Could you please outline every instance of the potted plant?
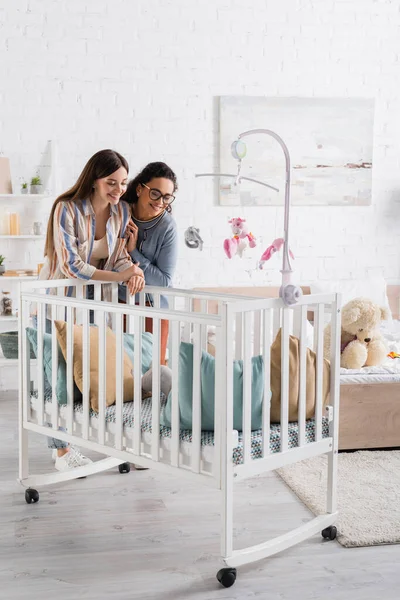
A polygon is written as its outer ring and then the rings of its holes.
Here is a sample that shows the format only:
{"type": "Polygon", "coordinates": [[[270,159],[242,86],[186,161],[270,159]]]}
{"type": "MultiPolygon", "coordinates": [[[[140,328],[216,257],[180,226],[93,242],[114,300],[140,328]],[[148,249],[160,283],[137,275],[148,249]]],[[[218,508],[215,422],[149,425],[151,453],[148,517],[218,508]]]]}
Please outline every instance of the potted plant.
{"type": "Polygon", "coordinates": [[[21,185],[21,193],[23,194],[27,194],[28,192],[28,183],[24,182],[21,185]]]}
{"type": "Polygon", "coordinates": [[[3,263],[4,263],[5,259],[6,258],[2,255],[0,255],[0,276],[2,276],[3,275],[5,271],[5,267],[3,263]]]}
{"type": "Polygon", "coordinates": [[[42,185],[41,179],[39,175],[36,175],[38,176],[32,177],[31,181],[30,190],[31,194],[39,194],[41,193],[42,185]]]}

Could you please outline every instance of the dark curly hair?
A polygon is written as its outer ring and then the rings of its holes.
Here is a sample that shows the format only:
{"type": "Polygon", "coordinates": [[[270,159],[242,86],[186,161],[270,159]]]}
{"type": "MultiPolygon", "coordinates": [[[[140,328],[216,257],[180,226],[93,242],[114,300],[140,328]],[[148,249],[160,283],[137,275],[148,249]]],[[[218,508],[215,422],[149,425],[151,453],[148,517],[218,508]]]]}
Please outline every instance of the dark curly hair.
{"type": "MultiPolygon", "coordinates": [[[[137,186],[140,184],[148,184],[153,178],[164,178],[170,180],[174,186],[174,192],[176,192],[178,188],[177,179],[176,175],[168,165],[162,162],[153,162],[146,165],[141,172],[137,174],[135,178],[129,182],[126,192],[123,196],[123,200],[131,204],[136,204],[138,200],[137,191],[137,186]]],[[[168,212],[172,212],[172,206],[168,205],[165,210],[168,212]]]]}

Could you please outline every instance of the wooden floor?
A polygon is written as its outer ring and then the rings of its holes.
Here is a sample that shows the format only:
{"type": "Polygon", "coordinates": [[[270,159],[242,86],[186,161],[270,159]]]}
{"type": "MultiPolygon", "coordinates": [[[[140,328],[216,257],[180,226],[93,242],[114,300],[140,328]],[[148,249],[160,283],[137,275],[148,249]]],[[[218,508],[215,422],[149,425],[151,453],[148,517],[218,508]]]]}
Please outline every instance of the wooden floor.
{"type": "MultiPolygon", "coordinates": [[[[141,600],[240,599],[355,600],[398,599],[400,594],[400,545],[346,550],[335,542],[324,542],[318,536],[269,560],[239,568],[236,584],[228,590],[220,587],[214,576],[222,564],[219,558],[219,497],[217,492],[190,484],[179,477],[170,477],[152,470],[131,472],[123,475],[115,470],[53,488],[42,488],[39,504],[31,505],[25,503],[23,490],[17,482],[17,402],[15,393],[0,393],[0,597],[9,600],[30,598],[56,600],[141,600]]],[[[310,515],[276,475],[272,474],[237,484],[235,505],[236,535],[243,544],[256,543],[304,522],[310,515]]],[[[44,439],[33,436],[31,468],[36,472],[45,472],[53,467],[44,439]]]]}

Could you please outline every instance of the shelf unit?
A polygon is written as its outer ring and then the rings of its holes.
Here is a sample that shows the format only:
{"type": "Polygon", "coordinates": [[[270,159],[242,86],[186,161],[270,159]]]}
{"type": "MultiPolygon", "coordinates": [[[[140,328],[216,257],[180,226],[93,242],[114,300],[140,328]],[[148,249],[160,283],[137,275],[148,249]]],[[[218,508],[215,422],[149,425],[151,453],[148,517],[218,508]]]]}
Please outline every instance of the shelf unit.
{"type": "MultiPolygon", "coordinates": [[[[57,179],[56,148],[54,141],[44,140],[45,151],[41,153],[42,158],[39,167],[39,172],[43,180],[42,193],[38,194],[22,194],[19,187],[13,186],[18,192],[10,194],[0,194],[0,254],[5,255],[5,269],[11,271],[27,269],[35,272],[39,263],[43,263],[43,251],[47,218],[50,211],[52,202],[59,187],[57,179]],[[8,213],[20,213],[21,235],[10,235],[10,229],[1,227],[8,213]],[[34,221],[42,221],[42,235],[34,235],[30,229],[34,221]]],[[[0,349],[0,389],[14,389],[18,382],[17,372],[18,360],[4,358],[0,349]]],[[[9,276],[1,275],[0,280],[0,297],[2,291],[10,292],[13,302],[13,313],[18,307],[18,292],[20,283],[24,281],[36,280],[38,275],[9,276]]],[[[15,331],[18,326],[18,318],[15,314],[9,317],[0,314],[0,332],[15,331]]]]}

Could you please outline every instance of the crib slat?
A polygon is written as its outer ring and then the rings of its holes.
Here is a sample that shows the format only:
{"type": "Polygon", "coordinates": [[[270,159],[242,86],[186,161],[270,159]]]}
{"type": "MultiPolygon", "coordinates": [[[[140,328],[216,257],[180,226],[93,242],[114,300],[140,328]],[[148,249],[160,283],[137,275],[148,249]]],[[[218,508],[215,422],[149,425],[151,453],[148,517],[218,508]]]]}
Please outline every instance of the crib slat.
{"type": "MultiPolygon", "coordinates": [[[[166,359],[167,364],[171,369],[172,367],[172,363],[174,355],[173,353],[172,344],[172,336],[168,336],[168,344],[167,348],[166,359]]],[[[171,296],[168,298],[169,308],[172,311],[174,311],[176,306],[175,302],[176,298],[175,296],[171,296]]],[[[177,352],[177,357],[179,353],[179,349],[177,352]]],[[[170,323],[171,327],[172,325],[172,320],[170,323]]]]}
{"type": "Polygon", "coordinates": [[[270,453],[270,416],[271,394],[271,369],[270,365],[271,355],[271,310],[263,310],[263,347],[264,379],[263,407],[262,410],[262,456],[265,457],[270,453]]]}
{"type": "Polygon", "coordinates": [[[22,414],[23,420],[27,421],[31,414],[31,409],[30,394],[31,390],[30,385],[30,374],[31,370],[30,355],[30,344],[27,336],[26,329],[30,324],[29,310],[30,306],[28,302],[24,301],[20,301],[21,311],[19,327],[19,332],[20,346],[22,358],[22,399],[23,397],[22,414]]]}
{"type": "Polygon", "coordinates": [[[43,351],[44,353],[43,335],[45,323],[44,310],[46,305],[39,304],[37,308],[37,319],[38,323],[37,338],[37,355],[38,389],[38,424],[43,426],[44,420],[44,368],[43,351]]]}
{"type": "Polygon", "coordinates": [[[135,330],[134,345],[134,427],[133,450],[136,455],[140,455],[141,451],[141,424],[142,402],[142,389],[141,385],[142,371],[142,318],[139,316],[129,317],[129,319],[134,321],[134,332],[135,330]]]}
{"type": "MultiPolygon", "coordinates": [[[[128,324],[127,322],[127,330],[129,334],[133,334],[135,330],[135,318],[132,314],[127,317],[128,324]]],[[[128,298],[127,304],[131,306],[135,306],[135,296],[130,295],[127,290],[128,298]]]]}
{"type": "Polygon", "coordinates": [[[171,423],[171,464],[179,468],[180,429],[179,400],[178,401],[179,387],[179,376],[178,372],[179,366],[179,343],[180,321],[172,321],[171,324],[170,347],[171,351],[170,354],[172,370],[172,388],[171,423]]]}
{"type": "Polygon", "coordinates": [[[316,337],[317,341],[316,346],[316,398],[315,421],[315,440],[319,442],[322,438],[322,416],[323,400],[322,396],[323,392],[323,336],[324,314],[324,305],[319,303],[315,313],[316,321],[314,325],[316,328],[316,337]]]}
{"type": "MultiPolygon", "coordinates": [[[[187,343],[190,343],[191,333],[191,329],[190,322],[185,322],[183,328],[182,340],[187,343]]],[[[185,297],[184,302],[184,311],[187,312],[191,312],[192,310],[192,301],[190,297],[185,297]]]]}
{"type": "Polygon", "coordinates": [[[251,459],[251,407],[252,403],[251,390],[252,379],[251,348],[251,335],[252,313],[247,311],[244,315],[244,330],[243,334],[244,346],[243,371],[243,446],[244,464],[248,463],[251,459]]]}
{"type": "Polygon", "coordinates": [[[57,391],[58,359],[58,343],[57,339],[56,330],[54,323],[57,317],[56,310],[57,308],[54,304],[51,308],[52,327],[51,331],[52,347],[52,379],[51,383],[52,389],[52,425],[53,429],[58,430],[59,408],[58,401],[56,391],[57,391]]]}
{"type": "MultiPolygon", "coordinates": [[[[94,282],[94,300],[97,302],[101,302],[102,298],[102,293],[101,283],[94,282]]],[[[99,312],[100,311],[95,311],[95,315],[94,320],[97,325],[100,326],[101,321],[104,316],[104,314],[99,312]]]]}
{"type": "MultiPolygon", "coordinates": [[[[77,300],[80,300],[84,298],[84,287],[82,283],[78,282],[76,284],[76,296],[77,300]]],[[[82,321],[82,309],[77,308],[75,311],[74,322],[79,325],[82,321]]]]}
{"type": "Polygon", "coordinates": [[[243,335],[243,313],[239,312],[236,313],[235,326],[235,359],[239,360],[242,359],[243,335]]]}
{"type": "Polygon", "coordinates": [[[105,316],[105,312],[98,310],[97,311],[98,333],[98,357],[99,361],[98,384],[98,444],[105,445],[105,422],[106,400],[106,339],[105,316]]]}
{"type": "MultiPolygon", "coordinates": [[[[116,282],[112,282],[111,285],[111,300],[113,304],[117,304],[118,302],[118,283],[116,282]]],[[[116,318],[117,314],[113,313],[111,315],[111,327],[113,331],[116,331],[116,318]]]]}
{"type": "Polygon", "coordinates": [[[67,429],[70,434],[73,434],[74,410],[73,391],[74,387],[73,368],[73,356],[74,334],[73,310],[72,306],[67,306],[66,312],[67,324],[67,400],[67,429]]]}
{"type": "Polygon", "coordinates": [[[153,319],[153,350],[152,373],[152,460],[159,462],[160,433],[160,319],[153,319]]]}
{"type": "Polygon", "coordinates": [[[304,305],[295,309],[295,313],[299,316],[298,331],[295,331],[295,335],[300,338],[299,363],[299,372],[300,376],[299,383],[299,394],[298,417],[298,432],[299,446],[304,446],[306,442],[305,430],[306,426],[306,366],[307,344],[306,332],[307,318],[307,306],[304,305]]]}
{"type": "Polygon", "coordinates": [[[289,410],[289,325],[290,308],[282,308],[282,335],[281,358],[281,406],[280,415],[281,427],[280,452],[286,452],[288,448],[288,432],[289,410]]]}
{"type": "Polygon", "coordinates": [[[223,333],[221,327],[216,327],[215,352],[215,379],[214,396],[215,400],[214,413],[214,450],[213,473],[216,480],[218,481],[221,476],[221,462],[219,458],[221,455],[221,425],[222,417],[221,412],[222,400],[224,396],[224,392],[226,387],[226,383],[224,377],[224,369],[226,362],[225,348],[223,342],[225,332],[223,333]]]}
{"type": "Polygon", "coordinates": [[[123,430],[123,385],[124,387],[123,379],[123,333],[122,314],[114,314],[116,341],[116,357],[115,355],[116,363],[116,423],[115,446],[117,450],[122,450],[123,430]]]}
{"type": "Polygon", "coordinates": [[[274,341],[279,330],[281,326],[281,309],[277,308],[278,309],[273,309],[273,329],[272,342],[274,341]]]}
{"type": "Polygon", "coordinates": [[[89,311],[85,309],[82,316],[83,320],[82,326],[83,344],[83,355],[82,359],[83,377],[83,416],[82,433],[83,439],[89,439],[89,429],[90,407],[90,400],[89,396],[90,392],[90,339],[89,316],[89,311]]]}
{"type": "Polygon", "coordinates": [[[261,322],[261,311],[254,311],[254,356],[259,356],[261,352],[261,337],[262,333],[261,322]]]}
{"type": "MultiPolygon", "coordinates": [[[[201,324],[200,329],[201,327],[200,340],[201,348],[202,350],[207,351],[207,325],[205,324],[201,324]]],[[[207,314],[207,307],[208,303],[206,299],[202,299],[200,302],[200,309],[201,313],[206,314],[207,314]]]]}
{"type": "Polygon", "coordinates": [[[199,324],[195,324],[193,328],[193,389],[192,430],[192,453],[191,468],[193,472],[200,473],[201,449],[201,372],[201,333],[199,324]]]}

